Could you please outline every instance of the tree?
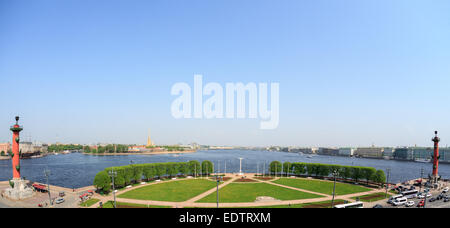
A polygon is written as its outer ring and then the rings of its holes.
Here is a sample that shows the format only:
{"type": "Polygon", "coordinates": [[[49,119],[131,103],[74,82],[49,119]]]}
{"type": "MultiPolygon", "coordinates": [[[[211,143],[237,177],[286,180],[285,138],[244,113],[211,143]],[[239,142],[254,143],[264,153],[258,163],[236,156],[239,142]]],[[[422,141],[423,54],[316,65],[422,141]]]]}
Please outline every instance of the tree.
{"type": "Polygon", "coordinates": [[[292,169],[292,164],[289,162],[284,162],[283,165],[283,171],[286,175],[286,176],[291,173],[292,169]]]}
{"type": "Polygon", "coordinates": [[[281,173],[282,169],[282,163],[278,161],[272,161],[269,166],[269,172],[273,175],[277,175],[277,173],[281,173]]]}
{"type": "Polygon", "coordinates": [[[143,166],[141,165],[132,165],[133,171],[133,178],[136,183],[137,183],[141,182],[143,174],[143,166]]]}
{"type": "Polygon", "coordinates": [[[83,152],[86,153],[91,153],[91,148],[89,146],[85,146],[83,149],[83,152]]]}
{"type": "Polygon", "coordinates": [[[143,173],[145,177],[147,180],[147,181],[154,178],[156,175],[156,169],[154,164],[145,164],[143,169],[143,173]]]}
{"type": "Polygon", "coordinates": [[[354,181],[357,182],[362,176],[361,168],[359,167],[351,167],[351,175],[354,181]]]}
{"type": "Polygon", "coordinates": [[[179,173],[178,164],[176,163],[168,163],[167,166],[167,174],[171,177],[175,176],[179,173]]]}
{"type": "Polygon", "coordinates": [[[381,186],[386,182],[386,178],[385,174],[383,170],[377,170],[373,176],[373,181],[377,183],[381,186]]]}
{"type": "Polygon", "coordinates": [[[105,192],[109,192],[111,188],[111,179],[106,171],[101,171],[95,176],[93,185],[99,190],[100,189],[105,192]]]}
{"type": "Polygon", "coordinates": [[[306,172],[305,165],[304,163],[293,163],[292,165],[294,174],[299,175],[304,174],[306,172]]]}
{"type": "Polygon", "coordinates": [[[369,181],[373,179],[373,174],[374,176],[377,170],[374,168],[367,167],[363,167],[364,168],[361,168],[362,175],[366,180],[368,185],[369,183],[369,181]]]}
{"type": "Polygon", "coordinates": [[[206,160],[201,163],[202,167],[202,170],[203,174],[209,175],[209,174],[214,172],[213,169],[214,171],[214,166],[212,162],[207,160],[206,160]]]}
{"type": "Polygon", "coordinates": [[[200,162],[196,161],[189,161],[188,164],[190,172],[190,174],[192,174],[196,176],[197,175],[200,173],[201,166],[200,162]]]}

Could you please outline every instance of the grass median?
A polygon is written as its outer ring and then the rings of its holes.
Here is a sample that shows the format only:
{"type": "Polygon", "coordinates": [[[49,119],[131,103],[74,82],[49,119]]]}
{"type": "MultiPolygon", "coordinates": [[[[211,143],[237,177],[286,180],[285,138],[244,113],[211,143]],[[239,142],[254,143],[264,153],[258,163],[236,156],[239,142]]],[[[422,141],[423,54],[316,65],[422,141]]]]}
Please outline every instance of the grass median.
{"type": "Polygon", "coordinates": [[[117,198],[122,198],[144,200],[162,201],[175,202],[182,202],[190,199],[202,193],[215,187],[217,182],[203,179],[191,179],[189,180],[185,180],[166,182],[159,183],[146,186],[139,188],[120,194],[117,198]]]}
{"type": "MultiPolygon", "coordinates": [[[[278,200],[294,200],[316,198],[322,197],[321,196],[304,192],[281,187],[265,183],[231,183],[224,187],[219,190],[219,202],[224,203],[235,203],[254,202],[257,198],[262,196],[271,197],[278,200]]],[[[198,203],[212,203],[216,202],[216,194],[215,192],[198,201],[198,203]]]]}

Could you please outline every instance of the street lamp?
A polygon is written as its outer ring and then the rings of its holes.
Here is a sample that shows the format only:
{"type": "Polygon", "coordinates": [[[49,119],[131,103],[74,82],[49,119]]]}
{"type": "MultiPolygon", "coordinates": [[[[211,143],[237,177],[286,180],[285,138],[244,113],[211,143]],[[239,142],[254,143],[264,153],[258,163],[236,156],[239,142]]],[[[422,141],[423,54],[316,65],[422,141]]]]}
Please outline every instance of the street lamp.
{"type": "Polygon", "coordinates": [[[387,168],[387,172],[388,174],[386,182],[386,186],[385,187],[386,189],[385,194],[385,198],[387,198],[387,194],[389,182],[390,174],[390,168],[387,168]]]}
{"type": "Polygon", "coordinates": [[[117,176],[117,172],[112,168],[113,169],[108,172],[109,175],[112,179],[113,190],[114,202],[114,208],[116,208],[116,202],[115,187],[114,181],[116,176],[117,176]]]}
{"type": "Polygon", "coordinates": [[[333,189],[332,204],[332,208],[334,208],[335,191],[336,189],[336,177],[337,177],[339,173],[338,170],[334,170],[332,174],[334,178],[334,185],[333,189]]]}
{"type": "Polygon", "coordinates": [[[220,181],[224,178],[222,177],[218,178],[220,177],[216,174],[216,198],[217,208],[219,208],[219,187],[218,189],[220,181]]]}
{"type": "Polygon", "coordinates": [[[51,199],[50,187],[49,182],[49,175],[51,174],[50,170],[46,169],[44,171],[44,175],[46,176],[47,184],[47,188],[49,197],[50,205],[53,205],[53,203],[51,199]]]}

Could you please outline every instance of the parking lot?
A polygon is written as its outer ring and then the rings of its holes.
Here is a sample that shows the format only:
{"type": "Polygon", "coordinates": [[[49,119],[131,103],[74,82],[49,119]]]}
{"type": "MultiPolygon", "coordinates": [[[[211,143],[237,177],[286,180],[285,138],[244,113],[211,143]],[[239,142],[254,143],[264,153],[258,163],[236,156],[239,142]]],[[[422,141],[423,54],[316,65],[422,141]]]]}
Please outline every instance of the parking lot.
{"type": "MultiPolygon", "coordinates": [[[[444,199],[445,196],[450,197],[450,192],[443,194],[443,198],[438,200],[432,200],[430,199],[435,199],[443,192],[441,191],[445,188],[441,188],[437,189],[430,189],[429,193],[431,193],[431,197],[427,197],[425,202],[425,207],[428,208],[450,208],[450,201],[446,202],[445,203],[444,199]],[[429,201],[431,200],[432,202],[429,201]]],[[[422,198],[415,197],[413,198],[409,198],[408,201],[413,201],[414,205],[410,207],[403,205],[396,206],[387,202],[389,200],[384,200],[380,202],[380,201],[376,203],[386,208],[417,208],[419,203],[423,200],[425,200],[426,199],[422,198]]],[[[422,188],[421,190],[423,191],[426,189],[422,188]]]]}

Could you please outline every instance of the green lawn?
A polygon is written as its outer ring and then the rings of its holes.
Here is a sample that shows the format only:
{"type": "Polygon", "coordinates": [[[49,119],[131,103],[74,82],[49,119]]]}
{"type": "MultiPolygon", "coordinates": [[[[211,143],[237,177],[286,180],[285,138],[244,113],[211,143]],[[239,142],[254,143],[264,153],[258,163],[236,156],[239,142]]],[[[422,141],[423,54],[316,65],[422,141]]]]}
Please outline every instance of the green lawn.
{"type": "MultiPolygon", "coordinates": [[[[130,203],[116,202],[117,208],[171,208],[168,206],[160,206],[152,205],[134,204],[130,203]]],[[[113,208],[113,202],[111,201],[109,201],[103,205],[103,208],[113,208]]]]}
{"type": "Polygon", "coordinates": [[[184,180],[168,182],[164,183],[164,182],[147,186],[142,187],[119,195],[118,198],[123,198],[143,200],[165,201],[176,202],[182,202],[190,199],[202,193],[215,187],[216,183],[215,181],[199,179],[192,179],[188,180],[184,180]]]}
{"type": "MultiPolygon", "coordinates": [[[[315,180],[299,178],[294,179],[288,178],[283,178],[272,182],[279,184],[288,186],[307,190],[324,194],[332,195],[333,189],[333,182],[327,181],[315,180]]],[[[363,192],[370,191],[371,189],[357,185],[348,184],[336,182],[336,195],[344,195],[363,192]]]]}
{"type": "MultiPolygon", "coordinates": [[[[388,194],[387,193],[387,198],[385,193],[374,193],[372,194],[364,195],[359,197],[359,199],[360,201],[365,202],[373,202],[388,198],[392,195],[388,194]]],[[[355,197],[351,198],[356,200],[358,197],[355,197]]]]}
{"type": "MultiPolygon", "coordinates": [[[[253,202],[260,196],[265,196],[272,197],[279,200],[292,200],[312,198],[317,198],[321,196],[304,192],[298,191],[277,186],[265,183],[231,183],[219,190],[219,202],[226,203],[253,202]]],[[[216,193],[213,193],[196,202],[212,203],[216,202],[216,193]]]]}
{"type": "MultiPolygon", "coordinates": [[[[322,202],[310,203],[301,204],[283,205],[266,206],[256,207],[251,207],[254,208],[331,208],[331,201],[320,201],[322,202]]],[[[335,205],[344,204],[345,202],[344,200],[336,199],[334,203],[335,205]]]]}
{"type": "Polygon", "coordinates": [[[80,205],[83,207],[89,207],[93,205],[99,201],[101,200],[98,199],[92,198],[86,201],[81,203],[80,205]]]}

